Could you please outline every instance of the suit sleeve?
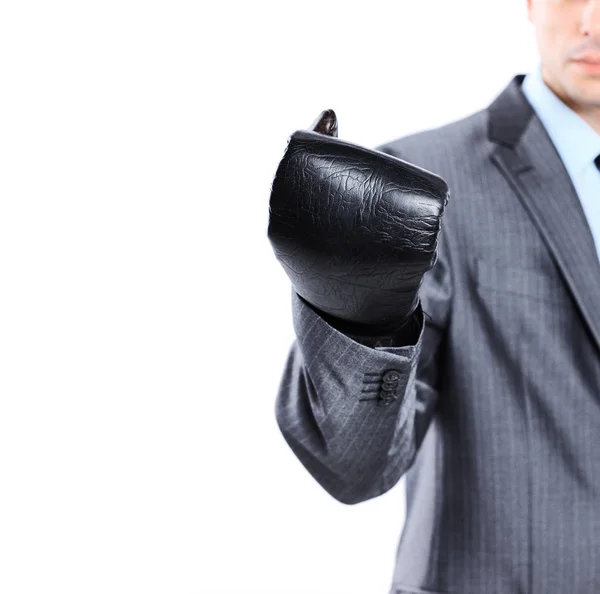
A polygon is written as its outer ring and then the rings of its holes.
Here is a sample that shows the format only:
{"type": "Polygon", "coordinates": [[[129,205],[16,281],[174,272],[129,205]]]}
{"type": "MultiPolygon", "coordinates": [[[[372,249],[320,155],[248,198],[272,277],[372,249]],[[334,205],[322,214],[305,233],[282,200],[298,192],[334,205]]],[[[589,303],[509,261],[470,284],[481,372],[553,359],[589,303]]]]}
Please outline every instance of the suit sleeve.
{"type": "Polygon", "coordinates": [[[452,288],[449,251],[443,219],[438,244],[438,258],[432,269],[425,274],[419,293],[419,305],[416,313],[420,326],[416,343],[402,346],[367,346],[339,331],[331,325],[292,290],[292,317],[296,338],[290,348],[275,403],[275,416],[281,432],[295,455],[319,484],[333,497],[346,504],[355,504],[378,496],[390,490],[410,467],[426,432],[438,401],[440,368],[444,339],[450,319],[452,288]]]}

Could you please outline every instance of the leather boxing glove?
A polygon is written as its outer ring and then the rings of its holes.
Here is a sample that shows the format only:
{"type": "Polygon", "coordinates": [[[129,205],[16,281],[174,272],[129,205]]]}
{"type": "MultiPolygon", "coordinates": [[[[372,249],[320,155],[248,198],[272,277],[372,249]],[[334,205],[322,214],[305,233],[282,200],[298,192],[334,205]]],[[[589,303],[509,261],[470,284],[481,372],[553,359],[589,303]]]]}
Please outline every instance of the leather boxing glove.
{"type": "Polygon", "coordinates": [[[308,130],[298,130],[291,135],[272,182],[269,209],[268,237],[277,258],[285,270],[297,294],[341,331],[366,336],[390,335],[401,330],[411,319],[419,304],[418,293],[424,275],[436,263],[438,238],[443,213],[449,197],[448,185],[440,176],[388,154],[356,145],[337,138],[337,119],[333,110],[324,110],[308,130]]]}

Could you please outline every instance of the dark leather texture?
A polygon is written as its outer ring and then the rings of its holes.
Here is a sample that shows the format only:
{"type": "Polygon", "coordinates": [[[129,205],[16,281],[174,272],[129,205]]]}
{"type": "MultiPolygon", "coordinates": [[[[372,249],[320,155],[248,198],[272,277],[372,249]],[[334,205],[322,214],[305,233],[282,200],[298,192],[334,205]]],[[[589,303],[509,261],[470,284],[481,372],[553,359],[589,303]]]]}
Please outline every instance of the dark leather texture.
{"type": "MultiPolygon", "coordinates": [[[[276,256],[288,275],[297,293],[318,310],[334,319],[354,324],[353,330],[364,327],[365,334],[384,332],[393,327],[399,327],[417,310],[418,292],[423,276],[436,262],[438,237],[444,210],[449,198],[449,187],[440,176],[388,154],[356,145],[314,130],[297,130],[290,136],[285,152],[274,177],[271,188],[268,236],[276,256]]],[[[314,128],[337,131],[337,121],[331,122],[331,115],[326,125],[315,123],[314,128]]]]}

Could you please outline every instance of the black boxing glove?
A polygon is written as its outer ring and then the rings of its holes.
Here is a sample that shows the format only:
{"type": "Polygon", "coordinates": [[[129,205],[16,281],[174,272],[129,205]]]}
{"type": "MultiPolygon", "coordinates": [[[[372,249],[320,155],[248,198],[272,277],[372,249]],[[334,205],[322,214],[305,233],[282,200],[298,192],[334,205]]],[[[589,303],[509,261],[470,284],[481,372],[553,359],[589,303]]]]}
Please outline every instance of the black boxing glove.
{"type": "Polygon", "coordinates": [[[283,157],[277,168],[271,187],[268,237],[277,258],[287,273],[297,294],[336,328],[351,335],[370,336],[390,336],[403,331],[419,305],[418,292],[424,275],[437,261],[437,245],[442,216],[449,197],[448,185],[440,176],[388,154],[359,146],[337,138],[337,120],[333,110],[325,110],[315,121],[309,130],[297,130],[290,137],[283,157]]]}

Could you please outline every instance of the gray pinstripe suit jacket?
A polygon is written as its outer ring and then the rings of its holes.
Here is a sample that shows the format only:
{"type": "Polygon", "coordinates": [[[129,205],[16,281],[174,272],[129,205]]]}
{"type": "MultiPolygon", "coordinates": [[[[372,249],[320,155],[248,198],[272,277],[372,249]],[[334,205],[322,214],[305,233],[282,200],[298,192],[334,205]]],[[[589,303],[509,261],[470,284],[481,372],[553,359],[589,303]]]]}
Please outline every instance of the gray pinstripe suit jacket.
{"type": "Polygon", "coordinates": [[[440,128],[416,133],[377,148],[442,175],[452,191],[442,222],[438,260],[421,286],[419,314],[424,322],[417,343],[398,347],[366,347],[341,334],[292,293],[293,322],[297,338],[291,348],[276,401],[276,419],[287,442],[313,477],[334,497],[348,505],[373,498],[391,489],[405,472],[407,477],[407,518],[399,543],[391,593],[587,594],[600,592],[600,266],[591,232],[569,176],[542,125],[519,88],[525,76],[517,75],[488,108],[440,128]],[[396,399],[389,407],[364,399],[367,388],[391,369],[400,373],[396,399]]]}

